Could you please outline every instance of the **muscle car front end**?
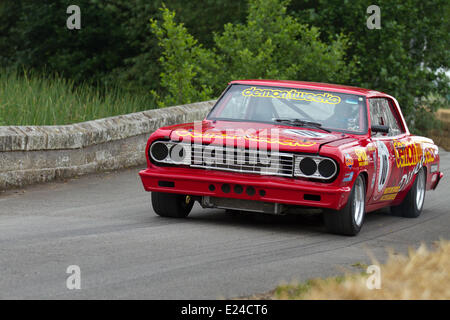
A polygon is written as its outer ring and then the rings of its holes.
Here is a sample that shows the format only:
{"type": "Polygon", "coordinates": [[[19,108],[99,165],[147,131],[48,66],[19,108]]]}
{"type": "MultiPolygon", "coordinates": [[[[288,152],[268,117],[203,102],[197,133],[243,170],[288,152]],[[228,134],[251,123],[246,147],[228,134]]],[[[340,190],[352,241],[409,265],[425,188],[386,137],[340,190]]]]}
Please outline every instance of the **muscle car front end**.
{"type": "Polygon", "coordinates": [[[393,213],[408,216],[417,216],[422,210],[426,190],[434,189],[441,178],[438,149],[430,139],[412,136],[409,132],[396,100],[391,96],[372,90],[335,85],[287,81],[246,80],[231,82],[204,121],[160,128],[150,136],[146,147],[147,169],[140,172],[144,188],[152,193],[153,209],[159,216],[186,218],[196,200],[205,208],[218,208],[276,214],[289,214],[304,208],[323,208],[325,223],[330,232],[355,236],[360,230],[366,213],[391,205],[393,213]]]}

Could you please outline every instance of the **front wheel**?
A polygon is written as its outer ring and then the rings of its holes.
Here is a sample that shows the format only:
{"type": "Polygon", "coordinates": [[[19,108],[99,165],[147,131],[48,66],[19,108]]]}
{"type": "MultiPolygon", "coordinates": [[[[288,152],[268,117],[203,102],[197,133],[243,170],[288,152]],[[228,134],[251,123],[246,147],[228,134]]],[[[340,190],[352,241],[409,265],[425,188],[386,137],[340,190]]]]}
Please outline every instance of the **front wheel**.
{"type": "Polygon", "coordinates": [[[187,217],[192,209],[194,203],[194,199],[190,196],[177,194],[156,192],[151,192],[152,201],[152,205],[154,210],[156,214],[163,217],[182,218],[187,217]]]}
{"type": "Polygon", "coordinates": [[[410,218],[415,218],[419,217],[422,211],[424,203],[426,188],[426,174],[424,168],[421,168],[417,174],[416,178],[411,188],[400,205],[391,207],[391,211],[394,215],[399,216],[410,218]]]}
{"type": "Polygon", "coordinates": [[[363,223],[365,214],[365,201],[366,191],[364,179],[361,174],[356,179],[347,203],[343,209],[339,210],[328,210],[324,212],[324,219],[325,225],[329,232],[342,235],[353,236],[359,233],[363,223]]]}

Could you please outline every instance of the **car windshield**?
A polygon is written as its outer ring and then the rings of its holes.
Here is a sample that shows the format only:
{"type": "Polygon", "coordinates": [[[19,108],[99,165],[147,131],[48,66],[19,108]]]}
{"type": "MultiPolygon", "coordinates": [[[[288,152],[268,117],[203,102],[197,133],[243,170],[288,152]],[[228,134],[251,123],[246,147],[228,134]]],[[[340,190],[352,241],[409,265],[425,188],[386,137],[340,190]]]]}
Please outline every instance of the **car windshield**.
{"type": "Polygon", "coordinates": [[[323,128],[329,130],[356,133],[366,133],[367,122],[365,100],[363,96],[323,91],[292,88],[241,85],[235,84],[230,87],[218,102],[207,117],[211,120],[248,121],[259,122],[280,123],[297,126],[323,128]]]}

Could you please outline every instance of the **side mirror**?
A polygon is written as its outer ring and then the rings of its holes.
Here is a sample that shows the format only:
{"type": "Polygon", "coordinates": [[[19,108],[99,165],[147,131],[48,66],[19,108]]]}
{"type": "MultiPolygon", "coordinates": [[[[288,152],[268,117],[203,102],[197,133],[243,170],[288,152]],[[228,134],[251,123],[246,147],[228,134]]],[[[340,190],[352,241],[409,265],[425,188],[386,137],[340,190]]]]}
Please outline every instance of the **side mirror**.
{"type": "Polygon", "coordinates": [[[389,127],[384,125],[372,125],[371,128],[372,133],[385,133],[385,134],[389,133],[389,127]]]}

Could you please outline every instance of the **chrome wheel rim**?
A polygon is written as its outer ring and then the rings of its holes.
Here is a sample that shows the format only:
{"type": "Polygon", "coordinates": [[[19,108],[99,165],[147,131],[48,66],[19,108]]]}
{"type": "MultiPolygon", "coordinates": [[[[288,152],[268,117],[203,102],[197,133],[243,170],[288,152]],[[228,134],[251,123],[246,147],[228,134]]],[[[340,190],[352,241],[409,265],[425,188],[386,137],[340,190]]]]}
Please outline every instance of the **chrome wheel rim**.
{"type": "Polygon", "coordinates": [[[425,186],[424,171],[422,170],[420,170],[417,177],[416,192],[416,205],[418,210],[420,211],[422,208],[424,201],[425,190],[425,186]]]}
{"type": "Polygon", "coordinates": [[[361,178],[359,176],[355,182],[355,195],[353,201],[353,213],[355,222],[357,226],[361,226],[363,219],[364,213],[365,199],[364,188],[364,184],[361,178]]]}

